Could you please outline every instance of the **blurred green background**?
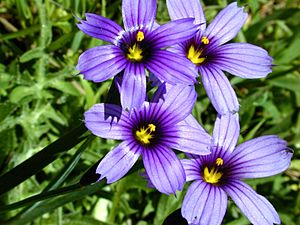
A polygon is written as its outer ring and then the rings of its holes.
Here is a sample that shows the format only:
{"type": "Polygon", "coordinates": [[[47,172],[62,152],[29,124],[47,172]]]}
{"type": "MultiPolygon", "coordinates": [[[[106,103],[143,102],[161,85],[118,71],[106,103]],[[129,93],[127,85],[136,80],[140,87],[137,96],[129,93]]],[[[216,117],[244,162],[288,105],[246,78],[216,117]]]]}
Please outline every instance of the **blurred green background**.
{"type": "MultiPolygon", "coordinates": [[[[76,27],[77,17],[84,18],[84,12],[98,13],[122,24],[121,9],[121,0],[1,0],[0,7],[0,186],[6,188],[18,176],[21,180],[24,172],[35,174],[15,187],[0,196],[0,224],[39,224],[80,225],[91,224],[144,225],[160,225],[169,214],[180,207],[186,188],[175,197],[163,195],[152,189],[146,187],[146,182],[138,175],[143,171],[139,169],[120,181],[108,186],[101,184],[72,187],[88,169],[117,144],[115,141],[93,138],[87,132],[83,137],[73,132],[67,139],[74,137],[75,142],[68,148],[63,144],[53,147],[53,152],[57,151],[53,159],[44,153],[37,159],[32,160],[29,166],[15,171],[19,173],[2,176],[8,171],[39,152],[48,145],[81,124],[83,120],[83,113],[94,104],[105,101],[111,81],[96,84],[82,79],[75,69],[79,55],[84,51],[94,46],[106,44],[104,42],[87,36],[76,27]],[[41,166],[42,160],[48,160],[45,166],[41,166]]],[[[274,59],[273,73],[262,79],[248,80],[229,76],[239,99],[241,131],[240,142],[266,134],[276,134],[285,139],[295,151],[290,169],[282,174],[268,178],[247,181],[258,193],[267,197],[278,211],[284,225],[300,225],[300,42],[300,2],[296,0],[244,0],[239,2],[249,14],[249,19],[234,41],[239,42],[248,42],[265,48],[274,59]]],[[[212,131],[216,113],[200,85],[198,91],[199,95],[193,113],[208,132],[212,131]]],[[[230,225],[248,225],[248,221],[230,200],[223,224],[230,225]]],[[[231,1],[206,0],[202,1],[208,22],[231,1]]],[[[169,20],[165,1],[158,0],[157,21],[164,24],[169,20]]]]}

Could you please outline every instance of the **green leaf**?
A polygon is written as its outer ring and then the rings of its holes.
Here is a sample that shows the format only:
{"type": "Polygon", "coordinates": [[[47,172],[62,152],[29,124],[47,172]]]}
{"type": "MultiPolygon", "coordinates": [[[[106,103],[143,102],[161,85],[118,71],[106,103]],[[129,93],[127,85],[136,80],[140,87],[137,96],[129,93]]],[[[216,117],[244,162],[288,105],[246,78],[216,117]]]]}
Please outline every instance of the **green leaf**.
{"type": "Polygon", "coordinates": [[[87,130],[83,124],[73,130],[60,138],[42,150],[14,168],[1,176],[0,177],[0,195],[8,191],[38,172],[39,171],[52,162],[58,157],[60,153],[67,151],[82,141],[84,139],[81,137],[87,130]]]}
{"type": "Polygon", "coordinates": [[[5,165],[1,163],[4,163],[5,159],[5,157],[7,157],[10,151],[15,148],[16,143],[15,130],[13,129],[7,129],[2,131],[0,133],[0,172],[2,172],[1,169],[3,169],[5,168],[1,166],[5,166],[5,165]]]}
{"type": "Polygon", "coordinates": [[[12,39],[23,37],[25,36],[34,34],[34,33],[39,31],[40,30],[40,26],[38,25],[33,25],[33,26],[20,30],[19,30],[15,32],[4,34],[0,34],[0,41],[12,39]]]}
{"type": "Polygon", "coordinates": [[[7,221],[6,225],[23,225],[27,223],[32,221],[43,214],[53,210],[56,208],[61,206],[67,203],[81,199],[88,195],[95,194],[93,193],[99,192],[99,190],[107,183],[103,180],[99,182],[92,185],[90,185],[82,187],[75,185],[74,184],[73,189],[70,189],[68,193],[62,196],[52,199],[44,201],[36,208],[28,213],[21,214],[20,216],[14,218],[8,222],[7,221]]]}
{"type": "Polygon", "coordinates": [[[44,190],[41,194],[36,195],[15,203],[11,204],[7,206],[0,206],[0,213],[26,206],[26,205],[35,203],[37,203],[25,210],[27,213],[40,205],[39,201],[59,195],[61,195],[74,189],[75,188],[79,187],[78,185],[66,187],[64,188],[53,190],[57,188],[63,183],[73,170],[79,161],[82,153],[89,145],[91,142],[95,137],[96,136],[89,136],[89,137],[80,147],[69,161],[67,165],[62,169],[60,173],[58,173],[56,179],[53,179],[44,190]]]}
{"type": "Polygon", "coordinates": [[[224,224],[227,225],[249,225],[250,224],[249,219],[248,221],[245,217],[241,217],[241,218],[235,220],[231,222],[224,224]]]}
{"type": "Polygon", "coordinates": [[[48,84],[48,86],[60,91],[64,93],[66,93],[75,96],[79,96],[81,95],[79,91],[72,83],[65,81],[54,79],[56,80],[51,80],[48,84]]]}
{"type": "Polygon", "coordinates": [[[71,41],[74,35],[72,32],[70,33],[68,33],[62,36],[50,44],[50,45],[47,50],[50,52],[56,51],[57,50],[65,46],[66,46],[67,43],[71,41]]]}
{"type": "Polygon", "coordinates": [[[40,58],[41,58],[44,53],[44,52],[43,48],[39,47],[32,49],[24,53],[20,58],[20,62],[23,63],[27,62],[33,59],[40,58]]]}
{"type": "Polygon", "coordinates": [[[177,196],[178,197],[176,197],[172,195],[169,196],[165,195],[161,195],[156,211],[155,220],[154,219],[154,224],[161,224],[168,215],[177,209],[180,208],[183,198],[183,192],[179,192],[177,196]]]}
{"type": "Polygon", "coordinates": [[[0,122],[2,121],[16,109],[16,105],[11,103],[0,103],[0,122]]]}
{"type": "Polygon", "coordinates": [[[74,53],[78,51],[79,48],[83,38],[86,35],[83,32],[79,31],[78,31],[73,38],[73,40],[71,46],[72,52],[74,52],[74,53]]]}
{"type": "Polygon", "coordinates": [[[295,225],[297,224],[293,221],[293,218],[292,220],[293,215],[283,213],[279,213],[280,217],[282,221],[282,224],[295,225]]]}
{"type": "Polygon", "coordinates": [[[300,32],[298,31],[291,40],[286,40],[288,43],[287,47],[281,52],[280,56],[276,58],[276,62],[274,63],[278,62],[279,64],[283,63],[287,63],[289,64],[295,59],[299,57],[300,57],[300,53],[299,49],[300,43],[300,32]]]}
{"type": "Polygon", "coordinates": [[[107,223],[100,221],[88,216],[77,216],[72,215],[74,216],[69,216],[65,218],[63,218],[63,225],[112,225],[114,224],[107,223]]]}
{"type": "Polygon", "coordinates": [[[24,98],[32,95],[36,95],[36,91],[35,88],[26,86],[16,86],[12,91],[9,96],[10,101],[13,103],[20,103],[20,101],[24,98]]]}
{"type": "Polygon", "coordinates": [[[32,17],[31,11],[27,1],[16,1],[16,5],[17,9],[18,10],[20,15],[21,15],[26,19],[31,19],[32,17]]]}
{"type": "Polygon", "coordinates": [[[300,81],[299,77],[296,77],[296,75],[290,74],[286,74],[286,75],[276,78],[268,80],[268,82],[270,85],[279,87],[283,88],[296,92],[300,92],[300,81]]]}

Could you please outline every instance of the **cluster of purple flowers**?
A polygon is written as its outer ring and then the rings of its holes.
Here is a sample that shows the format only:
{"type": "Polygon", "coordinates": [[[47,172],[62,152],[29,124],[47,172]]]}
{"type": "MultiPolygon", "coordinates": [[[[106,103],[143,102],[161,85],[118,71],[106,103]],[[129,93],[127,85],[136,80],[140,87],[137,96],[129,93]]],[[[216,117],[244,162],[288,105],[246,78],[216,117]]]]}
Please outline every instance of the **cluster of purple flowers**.
{"type": "Polygon", "coordinates": [[[86,80],[101,82],[118,75],[116,85],[120,94],[121,105],[104,103],[96,104],[84,114],[86,127],[94,134],[100,137],[123,141],[107,154],[96,168],[101,179],[106,178],[108,183],[115,182],[124,176],[141,156],[149,183],[159,191],[166,194],[176,194],[176,191],[181,190],[187,181],[193,181],[186,193],[182,206],[182,216],[192,225],[204,224],[215,225],[221,224],[227,208],[227,195],[229,195],[249,220],[255,225],[280,223],[279,217],[272,205],[262,196],[258,195],[252,188],[240,179],[272,176],[285,170],[289,167],[292,154],[285,141],[274,135],[259,137],[236,146],[240,132],[238,112],[239,106],[237,97],[229,81],[223,71],[245,78],[262,78],[271,72],[272,59],[264,49],[247,43],[226,43],[235,37],[247,19],[247,13],[235,3],[230,4],[217,15],[207,27],[203,11],[199,0],[166,0],[171,21],[161,26],[155,22],[156,8],[156,0],[122,0],[122,11],[124,28],[107,18],[94,14],[86,13],[86,20],[80,20],[78,27],[86,34],[111,43],[107,45],[91,48],[80,55],[77,68],[86,80]],[[197,83],[199,73],[204,88],[212,104],[218,113],[212,136],[208,134],[191,114],[197,95],[194,87],[197,83]],[[146,89],[147,83],[158,86],[152,98],[148,100],[146,89]],[[185,152],[189,159],[180,160],[172,149],[185,152]]]}

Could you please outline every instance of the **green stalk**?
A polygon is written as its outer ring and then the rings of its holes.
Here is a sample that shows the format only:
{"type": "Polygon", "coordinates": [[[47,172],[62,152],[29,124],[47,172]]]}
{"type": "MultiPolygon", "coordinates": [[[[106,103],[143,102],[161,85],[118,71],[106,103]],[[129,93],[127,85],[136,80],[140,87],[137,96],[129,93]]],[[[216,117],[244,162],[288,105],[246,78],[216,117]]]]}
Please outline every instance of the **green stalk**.
{"type": "Polygon", "coordinates": [[[121,195],[122,195],[124,188],[126,177],[125,178],[119,181],[116,188],[116,191],[113,197],[112,203],[112,207],[109,215],[108,222],[109,223],[113,224],[115,223],[115,219],[118,211],[119,211],[121,195]]]}

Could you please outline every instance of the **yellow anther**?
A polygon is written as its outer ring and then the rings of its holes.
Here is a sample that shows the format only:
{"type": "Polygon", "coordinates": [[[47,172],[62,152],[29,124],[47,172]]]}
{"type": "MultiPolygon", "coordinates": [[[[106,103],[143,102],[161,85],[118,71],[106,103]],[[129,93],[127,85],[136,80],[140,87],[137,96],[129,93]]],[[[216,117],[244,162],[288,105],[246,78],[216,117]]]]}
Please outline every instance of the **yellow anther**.
{"type": "Polygon", "coordinates": [[[217,166],[219,166],[223,165],[224,162],[222,158],[217,158],[215,162],[217,166]]]}
{"type": "Polygon", "coordinates": [[[199,65],[204,62],[206,58],[205,57],[201,57],[202,51],[203,50],[196,50],[194,46],[192,44],[189,49],[187,54],[187,58],[192,62],[197,65],[199,65]]]}
{"type": "Polygon", "coordinates": [[[221,178],[223,174],[224,173],[218,172],[218,170],[213,167],[210,171],[209,171],[208,167],[205,167],[204,170],[203,177],[205,181],[205,182],[209,183],[214,184],[218,183],[221,178]]]}
{"type": "Polygon", "coordinates": [[[138,31],[136,35],[136,39],[139,43],[140,42],[144,40],[144,33],[142,31],[138,31]]]}
{"type": "Polygon", "coordinates": [[[150,132],[154,132],[156,130],[156,126],[153,124],[149,124],[148,127],[150,130],[150,132]]]}
{"type": "Polygon", "coordinates": [[[153,124],[148,124],[148,126],[145,130],[143,126],[140,130],[136,131],[136,136],[137,140],[143,143],[144,144],[148,144],[150,143],[150,139],[154,138],[153,137],[153,132],[155,132],[156,128],[157,127],[153,124]]]}
{"type": "Polygon", "coordinates": [[[127,50],[130,52],[127,55],[128,59],[132,61],[141,61],[143,59],[142,52],[142,51],[137,44],[135,44],[127,50]]]}
{"type": "Polygon", "coordinates": [[[205,45],[209,44],[210,41],[209,40],[206,36],[204,36],[201,38],[201,42],[205,45]]]}

